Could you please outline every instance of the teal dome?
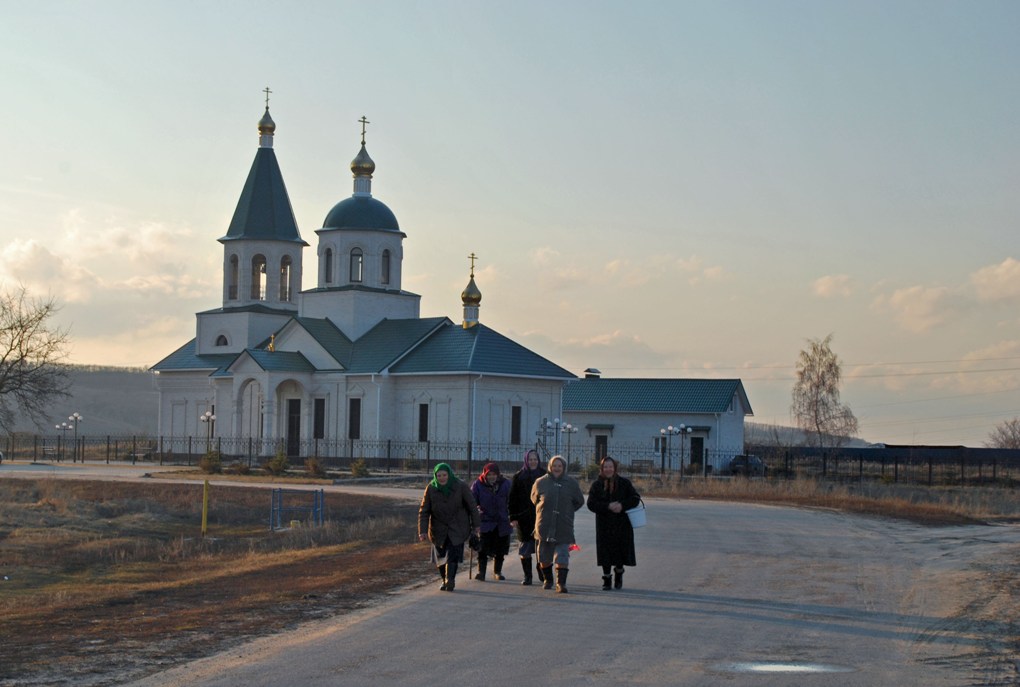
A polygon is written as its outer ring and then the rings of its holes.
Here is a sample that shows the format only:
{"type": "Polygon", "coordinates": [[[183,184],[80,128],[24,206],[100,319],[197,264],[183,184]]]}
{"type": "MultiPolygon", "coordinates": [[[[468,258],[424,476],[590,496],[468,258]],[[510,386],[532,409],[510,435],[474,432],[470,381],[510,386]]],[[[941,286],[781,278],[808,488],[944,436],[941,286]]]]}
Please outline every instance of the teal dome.
{"type": "Polygon", "coordinates": [[[323,224],[323,229],[352,229],[357,230],[400,231],[398,222],[394,214],[384,203],[369,196],[353,196],[338,203],[330,210],[323,224]]]}

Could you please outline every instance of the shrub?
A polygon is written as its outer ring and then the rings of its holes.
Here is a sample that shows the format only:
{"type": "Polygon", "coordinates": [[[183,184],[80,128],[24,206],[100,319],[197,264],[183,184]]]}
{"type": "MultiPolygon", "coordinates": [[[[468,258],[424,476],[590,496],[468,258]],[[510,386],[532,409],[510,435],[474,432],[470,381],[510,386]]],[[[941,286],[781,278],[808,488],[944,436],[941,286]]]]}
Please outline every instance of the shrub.
{"type": "Polygon", "coordinates": [[[404,470],[410,472],[418,472],[423,470],[424,466],[423,461],[413,456],[411,456],[404,460],[404,470]]]}
{"type": "Polygon", "coordinates": [[[600,472],[600,466],[596,463],[588,463],[581,469],[580,474],[582,478],[588,481],[593,481],[597,479],[600,472]]]}
{"type": "Polygon", "coordinates": [[[206,452],[199,460],[199,468],[204,472],[208,474],[217,474],[222,472],[222,459],[219,451],[213,449],[206,452]]]}
{"type": "Polygon", "coordinates": [[[265,463],[264,467],[266,471],[273,475],[278,476],[284,475],[290,466],[287,456],[284,450],[280,449],[274,457],[265,463]]]}
{"type": "Polygon", "coordinates": [[[223,469],[225,473],[239,475],[246,475],[250,473],[250,469],[246,463],[239,461],[235,461],[223,469]]]}
{"type": "Polygon", "coordinates": [[[370,477],[372,475],[364,458],[359,458],[351,462],[350,468],[353,477],[360,478],[370,477]]]}
{"type": "Polygon", "coordinates": [[[325,468],[317,457],[310,457],[305,460],[305,469],[308,476],[318,478],[326,478],[327,474],[325,468]]]}

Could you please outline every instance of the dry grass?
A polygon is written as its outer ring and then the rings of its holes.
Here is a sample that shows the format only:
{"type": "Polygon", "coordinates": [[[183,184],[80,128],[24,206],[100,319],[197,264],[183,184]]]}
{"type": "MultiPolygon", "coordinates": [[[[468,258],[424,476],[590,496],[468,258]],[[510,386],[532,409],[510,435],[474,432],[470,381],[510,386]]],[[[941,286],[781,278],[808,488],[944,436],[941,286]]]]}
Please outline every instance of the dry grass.
{"type": "Polygon", "coordinates": [[[414,530],[415,509],[372,497],[328,493],[326,503],[329,519],[324,527],[303,527],[275,533],[268,531],[270,492],[242,487],[212,488],[208,536],[200,537],[201,485],[20,480],[0,481],[0,643],[3,647],[0,684],[37,685],[108,685],[214,651],[246,637],[274,632],[306,619],[324,616],[362,605],[373,596],[427,574],[422,547],[410,543],[414,530]]]}
{"type": "Polygon", "coordinates": [[[793,480],[672,478],[635,477],[634,482],[641,493],[650,496],[737,501],[825,508],[860,514],[899,518],[927,525],[975,524],[990,522],[1006,522],[1020,519],[1020,499],[1015,491],[1007,488],[979,487],[931,487],[876,483],[845,484],[804,479],[793,480]]]}

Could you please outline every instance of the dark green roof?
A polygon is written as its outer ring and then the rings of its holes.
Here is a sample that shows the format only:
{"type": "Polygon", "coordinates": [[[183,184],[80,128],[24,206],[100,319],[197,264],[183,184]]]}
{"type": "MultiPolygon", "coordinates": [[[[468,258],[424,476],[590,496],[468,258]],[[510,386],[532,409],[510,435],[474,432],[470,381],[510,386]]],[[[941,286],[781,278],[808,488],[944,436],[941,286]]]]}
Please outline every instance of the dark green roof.
{"type": "Polygon", "coordinates": [[[399,225],[393,212],[382,202],[370,196],[353,196],[336,204],[327,215],[323,224],[322,230],[341,229],[366,230],[400,232],[399,225]]]}
{"type": "Polygon", "coordinates": [[[259,304],[252,304],[248,305],[233,307],[220,307],[197,313],[198,315],[228,313],[236,313],[249,312],[261,314],[282,315],[289,317],[295,316],[294,310],[279,308],[275,308],[259,304]]]}
{"type": "Polygon", "coordinates": [[[388,367],[437,328],[450,321],[444,317],[429,318],[399,319],[384,319],[354,342],[352,353],[347,370],[352,373],[373,373],[380,372],[388,367]]]}
{"type": "Polygon", "coordinates": [[[279,166],[272,148],[264,147],[258,149],[226,235],[220,239],[221,242],[245,239],[292,241],[307,245],[301,238],[279,166]]]}
{"type": "Polygon", "coordinates": [[[167,357],[154,365],[150,369],[157,372],[199,370],[218,370],[226,367],[237,357],[236,353],[198,355],[196,351],[196,339],[192,339],[167,357]]]}
{"type": "Polygon", "coordinates": [[[434,334],[390,369],[395,374],[407,374],[444,372],[455,373],[477,373],[562,379],[575,379],[573,374],[483,324],[467,329],[450,323],[434,334]]]}
{"type": "Polygon", "coordinates": [[[674,413],[720,413],[728,411],[731,400],[735,394],[739,396],[748,415],[752,412],[740,379],[656,379],[624,378],[618,379],[586,378],[570,382],[564,389],[563,410],[573,412],[651,412],[674,413]]]}
{"type": "Polygon", "coordinates": [[[315,293],[345,291],[361,291],[377,293],[394,294],[409,295],[413,296],[418,295],[413,293],[399,289],[389,289],[378,287],[374,287],[361,284],[345,284],[343,285],[324,287],[317,287],[304,290],[302,293],[315,293]]]}
{"type": "Polygon", "coordinates": [[[299,317],[294,320],[299,324],[334,358],[344,366],[349,362],[352,353],[353,343],[332,321],[324,318],[317,318],[299,317]]]}
{"type": "Polygon", "coordinates": [[[271,351],[260,349],[246,349],[244,353],[251,357],[263,370],[270,372],[293,372],[310,373],[315,372],[315,368],[302,353],[286,351],[271,351]]]}

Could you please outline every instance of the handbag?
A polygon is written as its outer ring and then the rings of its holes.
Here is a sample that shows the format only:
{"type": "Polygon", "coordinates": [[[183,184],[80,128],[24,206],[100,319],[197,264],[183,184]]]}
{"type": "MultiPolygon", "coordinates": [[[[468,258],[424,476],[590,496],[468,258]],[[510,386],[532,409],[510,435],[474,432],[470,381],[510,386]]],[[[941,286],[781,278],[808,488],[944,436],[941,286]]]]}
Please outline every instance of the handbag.
{"type": "Polygon", "coordinates": [[[630,521],[632,528],[637,528],[644,527],[647,523],[645,505],[639,496],[639,505],[626,511],[626,514],[630,521]]]}

